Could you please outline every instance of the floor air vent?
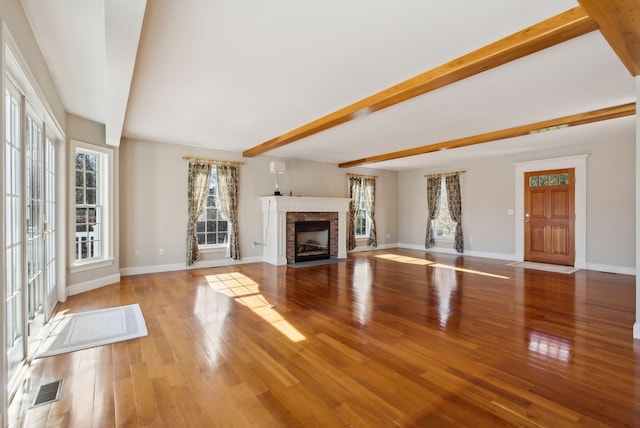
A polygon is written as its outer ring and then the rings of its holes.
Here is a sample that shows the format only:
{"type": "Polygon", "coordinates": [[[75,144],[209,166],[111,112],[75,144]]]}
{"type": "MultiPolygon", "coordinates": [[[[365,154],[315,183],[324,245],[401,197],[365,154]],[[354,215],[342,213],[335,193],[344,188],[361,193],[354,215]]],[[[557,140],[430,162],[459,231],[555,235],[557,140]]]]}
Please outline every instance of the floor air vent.
{"type": "Polygon", "coordinates": [[[62,386],[62,380],[59,380],[40,386],[38,390],[35,398],[33,403],[31,407],[34,407],[50,403],[59,400],[60,398],[62,386]]]}

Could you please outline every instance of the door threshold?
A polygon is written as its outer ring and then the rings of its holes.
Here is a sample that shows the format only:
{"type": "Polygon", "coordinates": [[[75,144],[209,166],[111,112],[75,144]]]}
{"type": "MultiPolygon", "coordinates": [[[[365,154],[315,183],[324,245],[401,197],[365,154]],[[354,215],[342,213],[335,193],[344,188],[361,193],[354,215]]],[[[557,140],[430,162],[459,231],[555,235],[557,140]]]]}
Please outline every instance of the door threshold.
{"type": "Polygon", "coordinates": [[[580,269],[573,266],[559,265],[543,263],[526,261],[516,262],[509,263],[506,265],[511,266],[520,267],[528,269],[532,269],[557,273],[570,274],[574,273],[580,269]]]}

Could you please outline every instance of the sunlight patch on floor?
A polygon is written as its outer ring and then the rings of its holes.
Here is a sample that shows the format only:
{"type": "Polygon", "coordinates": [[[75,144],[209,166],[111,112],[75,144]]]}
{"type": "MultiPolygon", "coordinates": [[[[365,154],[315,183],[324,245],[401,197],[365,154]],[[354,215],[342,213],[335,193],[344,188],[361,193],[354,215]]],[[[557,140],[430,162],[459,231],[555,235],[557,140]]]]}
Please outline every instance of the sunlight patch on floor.
{"type": "Polygon", "coordinates": [[[307,339],[299,331],[283,318],[281,314],[276,311],[259,291],[259,285],[254,280],[241,273],[236,272],[232,273],[206,276],[209,286],[216,292],[232,298],[242,304],[271,325],[293,342],[297,342],[307,339]]]}
{"type": "Polygon", "coordinates": [[[501,279],[509,279],[509,277],[495,274],[448,265],[423,259],[406,256],[402,256],[394,254],[381,254],[374,257],[408,264],[425,265],[435,268],[450,269],[460,272],[475,274],[501,279]]]}
{"type": "Polygon", "coordinates": [[[398,255],[394,254],[383,254],[381,255],[376,255],[375,257],[383,259],[390,260],[402,263],[420,265],[431,265],[435,263],[428,260],[405,256],[398,255]]]}

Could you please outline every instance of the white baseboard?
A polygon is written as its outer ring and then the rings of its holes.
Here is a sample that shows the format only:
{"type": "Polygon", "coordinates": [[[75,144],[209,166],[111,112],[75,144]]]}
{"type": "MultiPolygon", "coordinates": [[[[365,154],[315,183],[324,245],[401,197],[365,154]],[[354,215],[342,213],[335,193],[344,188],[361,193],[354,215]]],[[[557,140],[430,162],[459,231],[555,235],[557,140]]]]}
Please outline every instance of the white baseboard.
{"type": "Polygon", "coordinates": [[[120,268],[120,275],[125,276],[144,274],[186,270],[205,268],[218,267],[242,264],[262,262],[264,258],[260,257],[251,257],[249,258],[244,258],[238,261],[228,258],[206,261],[197,262],[188,267],[183,263],[145,266],[125,268],[120,268]]]}
{"type": "MultiPolygon", "coordinates": [[[[472,250],[466,251],[462,254],[458,253],[452,248],[438,247],[434,247],[427,249],[420,245],[404,244],[398,244],[399,249],[400,248],[412,249],[427,252],[440,253],[458,255],[513,261],[521,261],[523,260],[518,260],[515,254],[506,254],[475,251],[472,250]]],[[[575,266],[582,269],[591,270],[609,273],[632,275],[636,275],[636,269],[632,267],[591,263],[580,263],[576,262],[575,266]]]]}
{"type": "Polygon", "coordinates": [[[95,279],[81,283],[68,286],[66,289],[67,296],[70,296],[97,289],[104,286],[116,283],[120,281],[121,275],[119,274],[115,274],[104,277],[95,279]]]}
{"type": "Polygon", "coordinates": [[[396,245],[400,248],[410,249],[427,252],[448,254],[464,256],[469,256],[502,260],[512,261],[516,261],[516,256],[513,254],[509,254],[495,253],[475,251],[466,251],[462,254],[457,252],[454,248],[438,247],[433,247],[426,249],[422,245],[405,244],[401,244],[396,245]]]}
{"type": "Polygon", "coordinates": [[[636,269],[633,267],[618,266],[614,265],[610,265],[591,263],[586,263],[586,270],[591,270],[609,273],[621,274],[630,275],[636,275],[636,269]]]}
{"type": "Polygon", "coordinates": [[[640,339],[640,322],[636,322],[633,327],[633,337],[636,339],[640,339]]]}
{"type": "Polygon", "coordinates": [[[398,244],[393,243],[395,244],[383,244],[379,245],[376,247],[366,245],[364,246],[357,246],[353,249],[348,251],[348,253],[357,252],[361,252],[378,250],[387,249],[397,248],[398,244]]]}

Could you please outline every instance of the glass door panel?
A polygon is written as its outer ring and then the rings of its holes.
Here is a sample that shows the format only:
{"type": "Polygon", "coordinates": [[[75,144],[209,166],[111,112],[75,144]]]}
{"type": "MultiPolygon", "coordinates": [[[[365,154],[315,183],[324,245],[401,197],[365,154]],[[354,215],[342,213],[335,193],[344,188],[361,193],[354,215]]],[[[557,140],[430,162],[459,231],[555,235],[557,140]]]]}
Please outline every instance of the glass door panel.
{"type": "Polygon", "coordinates": [[[44,186],[43,133],[42,126],[31,116],[27,115],[26,190],[27,205],[26,210],[27,276],[27,314],[29,345],[40,331],[44,323],[45,274],[44,269],[44,186]]]}
{"type": "Polygon", "coordinates": [[[5,236],[5,258],[6,325],[7,379],[10,385],[14,384],[18,369],[25,358],[24,336],[23,297],[23,270],[22,245],[23,241],[22,212],[22,170],[21,166],[22,152],[21,134],[22,112],[22,99],[13,86],[7,81],[5,96],[5,106],[6,112],[5,123],[6,127],[5,146],[5,236]]]}
{"type": "Polygon", "coordinates": [[[54,142],[47,138],[45,145],[45,165],[44,169],[45,181],[45,216],[44,233],[45,257],[44,261],[45,265],[45,304],[44,313],[46,321],[51,316],[57,302],[57,286],[56,257],[56,199],[55,195],[56,183],[56,171],[55,167],[56,149],[54,142]]]}

